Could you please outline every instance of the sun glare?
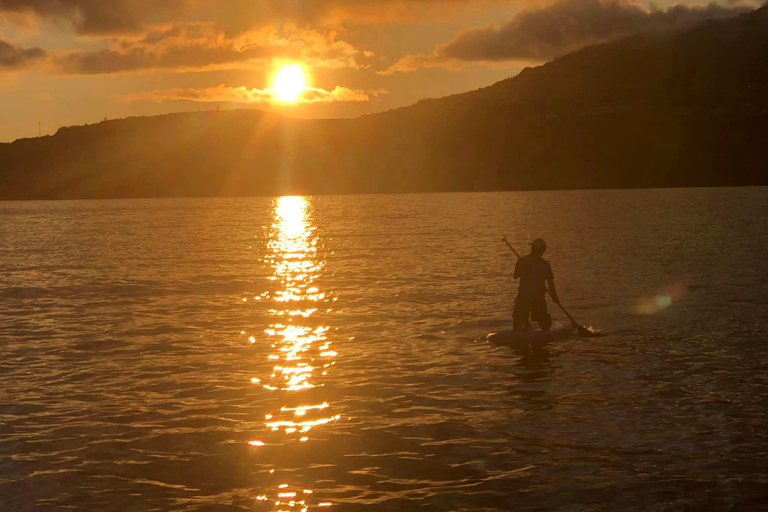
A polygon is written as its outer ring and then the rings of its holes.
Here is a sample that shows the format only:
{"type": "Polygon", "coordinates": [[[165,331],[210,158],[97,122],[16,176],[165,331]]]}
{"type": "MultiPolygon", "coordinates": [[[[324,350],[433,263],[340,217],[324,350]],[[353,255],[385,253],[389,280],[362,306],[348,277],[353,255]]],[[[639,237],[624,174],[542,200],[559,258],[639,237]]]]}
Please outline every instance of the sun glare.
{"type": "Polygon", "coordinates": [[[301,67],[297,65],[289,65],[281,68],[275,76],[274,80],[273,89],[275,93],[275,98],[279,101],[289,103],[296,103],[300,95],[306,88],[306,81],[304,73],[301,67]]]}

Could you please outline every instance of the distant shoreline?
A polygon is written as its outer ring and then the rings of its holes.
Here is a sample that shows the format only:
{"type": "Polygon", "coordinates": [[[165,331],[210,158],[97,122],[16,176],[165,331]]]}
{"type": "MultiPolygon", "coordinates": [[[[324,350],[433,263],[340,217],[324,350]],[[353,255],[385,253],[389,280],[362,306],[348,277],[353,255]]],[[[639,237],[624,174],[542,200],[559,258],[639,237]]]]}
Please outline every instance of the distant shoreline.
{"type": "Polygon", "coordinates": [[[125,201],[175,200],[206,199],[271,199],[288,196],[313,197],[379,196],[409,196],[431,195],[444,194],[448,195],[457,194],[532,193],[570,192],[614,192],[637,191],[676,191],[709,189],[713,190],[740,189],[755,189],[764,188],[768,190],[768,184],[758,185],[691,186],[669,187],[637,187],[615,188],[549,189],[523,190],[493,190],[398,192],[387,193],[369,192],[337,194],[330,193],[312,194],[253,195],[211,196],[168,196],[134,197],[77,198],[57,199],[0,199],[0,203],[45,202],[92,202],[125,201]]]}

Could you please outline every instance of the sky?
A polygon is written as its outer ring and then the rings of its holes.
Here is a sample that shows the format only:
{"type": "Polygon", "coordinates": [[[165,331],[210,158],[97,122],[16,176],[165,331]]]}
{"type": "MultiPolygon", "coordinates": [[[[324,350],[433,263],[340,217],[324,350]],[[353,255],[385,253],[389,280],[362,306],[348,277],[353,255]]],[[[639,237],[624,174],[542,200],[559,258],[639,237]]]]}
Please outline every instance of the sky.
{"type": "Polygon", "coordinates": [[[484,87],[582,47],[639,32],[677,29],[708,18],[729,17],[756,7],[748,3],[638,2],[607,0],[47,0],[0,0],[0,142],[55,133],[59,127],[95,123],[108,119],[210,109],[258,108],[303,118],[353,117],[409,105],[425,98],[439,97],[484,87]],[[298,66],[306,81],[289,102],[275,84],[275,77],[288,66],[298,66]]]}

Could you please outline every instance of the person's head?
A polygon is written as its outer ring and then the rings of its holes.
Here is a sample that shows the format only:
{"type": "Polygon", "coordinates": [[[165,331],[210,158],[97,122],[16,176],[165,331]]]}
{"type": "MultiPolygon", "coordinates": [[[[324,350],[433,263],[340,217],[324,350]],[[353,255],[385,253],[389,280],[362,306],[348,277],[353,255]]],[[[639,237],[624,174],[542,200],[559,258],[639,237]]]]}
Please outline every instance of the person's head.
{"type": "Polygon", "coordinates": [[[546,251],[547,245],[544,240],[540,238],[536,238],[531,244],[531,254],[539,257],[543,256],[544,252],[546,251]]]}

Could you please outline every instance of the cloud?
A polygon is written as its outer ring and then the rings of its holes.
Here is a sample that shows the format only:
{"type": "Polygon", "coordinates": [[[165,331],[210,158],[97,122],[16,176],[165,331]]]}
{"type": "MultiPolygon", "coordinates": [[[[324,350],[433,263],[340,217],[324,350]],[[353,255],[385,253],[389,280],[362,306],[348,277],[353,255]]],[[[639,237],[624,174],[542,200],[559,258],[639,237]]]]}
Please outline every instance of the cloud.
{"type": "Polygon", "coordinates": [[[349,22],[357,24],[383,24],[391,22],[405,24],[428,24],[433,25],[453,20],[462,14],[471,11],[480,12],[494,5],[512,4],[518,2],[534,2],[539,0],[259,0],[234,0],[230,3],[219,2],[212,10],[221,23],[229,27],[236,27],[240,23],[252,23],[256,20],[287,21],[338,26],[349,22]]]}
{"type": "Polygon", "coordinates": [[[230,48],[209,48],[189,47],[163,53],[157,53],[141,49],[134,49],[127,51],[104,50],[96,52],[75,51],[55,59],[55,63],[58,70],[67,74],[106,74],[137,71],[155,70],[160,69],[182,71],[221,69],[233,66],[240,62],[267,56],[257,48],[252,48],[246,51],[240,51],[230,48]]]}
{"type": "Polygon", "coordinates": [[[263,66],[270,63],[275,59],[288,60],[299,60],[309,66],[329,68],[360,68],[366,60],[370,59],[352,45],[339,39],[336,31],[323,32],[286,25],[280,28],[266,27],[260,30],[253,30],[234,36],[229,36],[211,22],[191,22],[150,27],[145,33],[133,37],[125,36],[114,38],[109,48],[88,52],[80,50],[58,53],[54,59],[55,68],[62,73],[73,74],[100,74],[151,71],[151,70],[188,71],[246,67],[248,63],[263,66]]]}
{"type": "Polygon", "coordinates": [[[389,22],[412,23],[435,23],[446,20],[465,10],[482,10],[490,5],[508,3],[512,0],[229,0],[225,1],[217,0],[0,0],[0,12],[31,13],[41,18],[70,22],[79,35],[97,35],[141,32],[148,25],[180,19],[205,19],[215,22],[231,31],[243,30],[267,24],[288,22],[337,24],[349,21],[357,23],[384,23],[389,22]]]}
{"type": "Polygon", "coordinates": [[[467,63],[444,55],[437,51],[430,54],[409,54],[401,58],[385,70],[379,71],[376,74],[383,75],[391,75],[397,72],[402,73],[410,73],[422,69],[428,69],[441,68],[453,71],[459,71],[465,68],[467,63]]]}
{"type": "Polygon", "coordinates": [[[78,33],[91,35],[100,34],[134,32],[141,30],[143,25],[154,21],[171,19],[183,13],[195,0],[5,0],[0,0],[0,12],[19,13],[31,13],[41,18],[70,21],[78,33]]]}
{"type": "Polygon", "coordinates": [[[15,38],[39,35],[39,28],[36,19],[32,13],[22,12],[4,12],[0,9],[0,34],[4,33],[7,35],[10,33],[17,37],[15,38]]]}
{"type": "MultiPolygon", "coordinates": [[[[244,86],[238,87],[231,87],[224,84],[214,87],[199,89],[194,88],[161,90],[130,94],[119,94],[114,96],[118,101],[129,103],[141,101],[151,101],[159,103],[167,101],[190,101],[204,103],[234,103],[243,104],[278,103],[276,92],[270,89],[250,89],[244,86]]],[[[299,103],[366,102],[379,95],[388,93],[380,90],[367,92],[338,86],[330,91],[319,88],[306,88],[296,101],[299,103]]]]}
{"type": "Polygon", "coordinates": [[[43,49],[38,47],[29,48],[25,49],[20,47],[15,46],[0,39],[0,71],[21,69],[43,59],[47,56],[47,52],[43,49]]]}
{"type": "Polygon", "coordinates": [[[464,30],[460,32],[448,43],[437,46],[432,53],[426,54],[407,55],[379,74],[408,73],[422,68],[439,67],[456,70],[471,62],[526,61],[545,61],[557,56],[572,52],[592,44],[604,42],[624,36],[638,33],[669,30],[689,26],[703,20],[730,17],[754,8],[741,5],[723,6],[713,3],[706,6],[694,6],[676,5],[664,10],[647,10],[632,3],[616,0],[562,0],[543,8],[523,10],[503,25],[490,25],[483,28],[464,30]]]}
{"type": "Polygon", "coordinates": [[[138,39],[114,39],[109,48],[88,52],[80,50],[59,53],[54,59],[56,69],[63,73],[74,74],[103,74],[163,69],[182,71],[237,64],[252,59],[260,59],[267,58],[276,53],[275,49],[256,43],[239,46],[235,40],[224,37],[216,27],[209,23],[188,23],[165,27],[156,27],[138,39]]]}

